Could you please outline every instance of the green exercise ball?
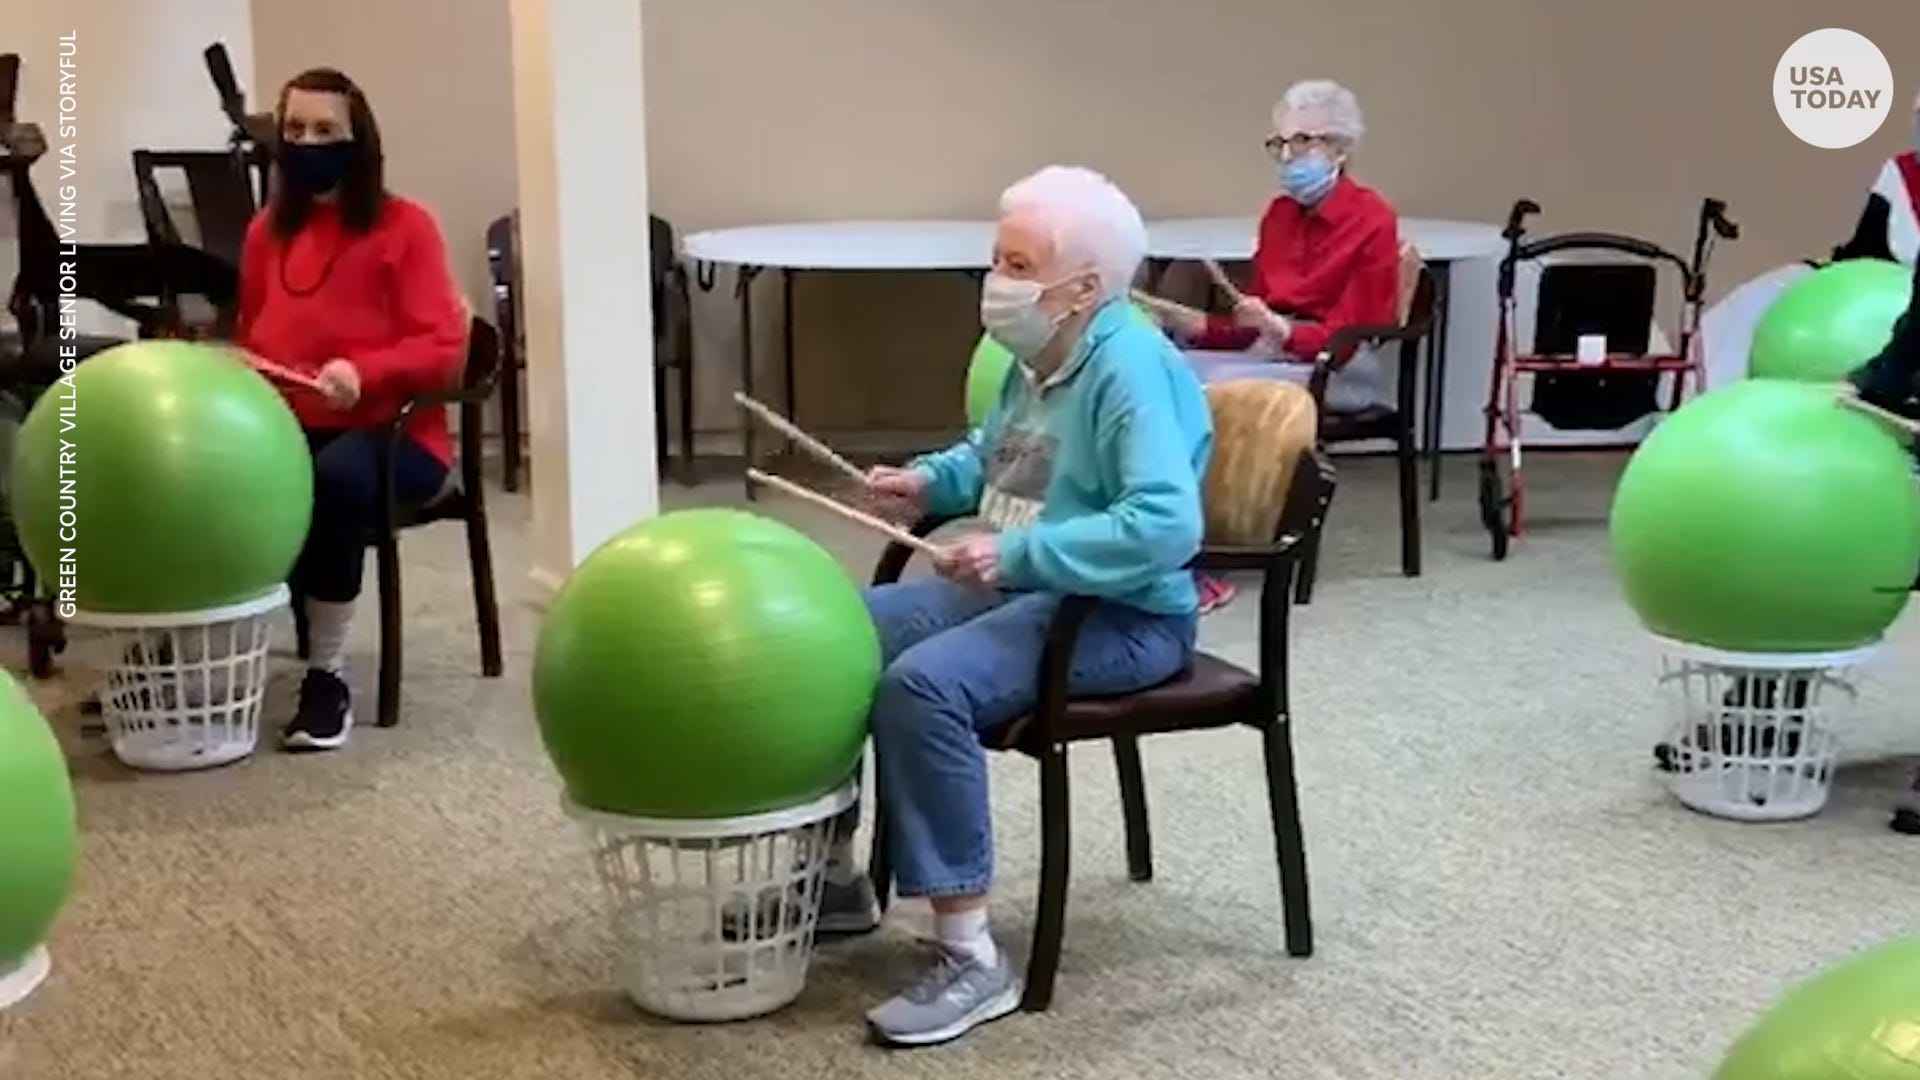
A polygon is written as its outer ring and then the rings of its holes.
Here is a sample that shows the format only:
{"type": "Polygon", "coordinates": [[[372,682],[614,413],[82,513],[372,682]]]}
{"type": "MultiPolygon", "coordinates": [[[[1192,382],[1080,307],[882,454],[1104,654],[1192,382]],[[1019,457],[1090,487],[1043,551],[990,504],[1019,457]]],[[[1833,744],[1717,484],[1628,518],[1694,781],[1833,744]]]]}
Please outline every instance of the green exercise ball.
{"type": "Polygon", "coordinates": [[[1736,1043],[1715,1072],[1712,1080],[1920,1080],[1920,938],[1905,938],[1864,952],[1796,987],[1772,1006],[1736,1043]]]}
{"type": "MultiPolygon", "coordinates": [[[[983,333],[974,347],[966,377],[966,418],[970,428],[981,426],[1000,399],[1007,375],[1014,365],[1013,355],[989,335],[983,333]]],[[[1128,306],[1130,313],[1140,322],[1158,329],[1158,324],[1148,311],[1136,304],[1128,306]]]]}
{"type": "Polygon", "coordinates": [[[1750,349],[1749,373],[1756,377],[1789,379],[1835,383],[1876,355],[1889,342],[1894,325],[1908,308],[1913,276],[1911,268],[1883,260],[1857,259],[1830,264],[1796,280],[1767,308],[1755,328],[1750,349]]]}
{"type": "Polygon", "coordinates": [[[555,598],[539,633],[533,676],[535,705],[544,743],[574,803],[592,810],[649,818],[723,818],[789,808],[829,793],[853,775],[867,734],[867,713],[880,671],[880,645],[862,596],[836,558],[801,533],[771,519],[733,509],[694,509],[669,513],[634,526],[608,541],[578,567],[555,598]]]}
{"type": "Polygon", "coordinates": [[[46,721],[13,677],[0,671],[0,978],[17,967],[33,950],[45,942],[51,924],[68,898],[74,876],[78,838],[75,805],[64,755],[46,721]]]}
{"type": "Polygon", "coordinates": [[[254,599],[285,581],[304,542],[312,512],[313,462],[302,430],[278,390],[229,349],[185,342],[140,340],[91,356],[42,395],[20,429],[13,469],[16,517],[26,553],[55,597],[96,612],[151,613],[196,611],[254,599]]]}
{"type": "Polygon", "coordinates": [[[1880,423],[1837,402],[1832,388],[1780,380],[1746,380],[1699,397],[1665,420],[1632,455],[1616,490],[1611,517],[1611,554],[1627,599],[1651,631],[1671,639],[1738,652],[1817,652],[1851,649],[1876,641],[1904,608],[1920,561],[1920,500],[1907,451],[1880,423]]]}

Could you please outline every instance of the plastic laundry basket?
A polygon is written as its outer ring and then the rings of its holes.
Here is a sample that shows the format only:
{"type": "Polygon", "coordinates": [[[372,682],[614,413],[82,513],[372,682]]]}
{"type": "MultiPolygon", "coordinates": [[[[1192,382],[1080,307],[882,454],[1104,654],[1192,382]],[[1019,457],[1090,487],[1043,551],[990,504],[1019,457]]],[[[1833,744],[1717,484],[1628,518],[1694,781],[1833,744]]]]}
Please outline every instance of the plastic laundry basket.
{"type": "Polygon", "coordinates": [[[833,818],[852,805],[858,790],[851,785],[822,798],[788,810],[740,818],[699,820],[644,819],[599,813],[568,805],[568,812],[588,830],[597,872],[610,900],[621,985],[642,1009],[670,1019],[701,1022],[738,1020],[770,1013],[792,1002],[801,993],[812,955],[833,818]]]}
{"type": "Polygon", "coordinates": [[[251,755],[257,745],[259,716],[266,679],[271,617],[289,603],[289,590],[284,586],[252,601],[196,612],[159,614],[77,613],[69,622],[105,631],[107,654],[101,706],[116,757],[132,768],[159,771],[180,771],[220,766],[251,755]]]}
{"type": "Polygon", "coordinates": [[[13,1035],[18,1026],[23,1004],[47,978],[51,970],[50,956],[45,946],[36,948],[17,964],[10,968],[0,968],[0,1076],[8,1076],[13,1035]]]}
{"type": "Polygon", "coordinates": [[[1845,651],[1803,654],[1739,654],[1665,640],[1662,681],[1676,703],[1665,763],[1671,793],[1684,805],[1710,815],[1744,821],[1775,821],[1808,817],[1822,810],[1829,796],[1839,747],[1836,722],[1856,697],[1851,675],[1878,651],[1878,644],[1845,651]]]}

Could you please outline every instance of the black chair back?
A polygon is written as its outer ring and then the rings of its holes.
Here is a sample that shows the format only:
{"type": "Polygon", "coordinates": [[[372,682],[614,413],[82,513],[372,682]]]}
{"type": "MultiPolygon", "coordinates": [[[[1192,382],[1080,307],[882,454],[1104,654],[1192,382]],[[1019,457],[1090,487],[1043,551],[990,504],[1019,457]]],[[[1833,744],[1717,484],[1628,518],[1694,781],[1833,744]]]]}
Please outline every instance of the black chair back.
{"type": "Polygon", "coordinates": [[[486,320],[475,315],[470,321],[466,359],[462,373],[459,422],[460,464],[464,489],[469,492],[477,491],[482,481],[483,448],[482,443],[485,426],[485,409],[500,377],[503,343],[501,334],[486,320]]]}
{"type": "Polygon", "coordinates": [[[675,232],[671,224],[658,216],[650,215],[650,240],[649,244],[655,343],[657,349],[664,344],[669,326],[668,320],[662,316],[668,309],[672,279],[679,265],[675,232]]]}
{"type": "Polygon", "coordinates": [[[183,236],[163,195],[157,173],[163,169],[183,173],[193,209],[199,242],[196,246],[237,268],[247,227],[258,208],[246,158],[240,150],[234,149],[218,151],[133,151],[133,164],[141,211],[150,244],[183,246],[183,236]]]}
{"type": "Polygon", "coordinates": [[[518,281],[517,215],[511,214],[497,218],[489,224],[485,236],[493,305],[493,318],[501,337],[508,347],[514,347],[519,339],[516,304],[518,281]]]}

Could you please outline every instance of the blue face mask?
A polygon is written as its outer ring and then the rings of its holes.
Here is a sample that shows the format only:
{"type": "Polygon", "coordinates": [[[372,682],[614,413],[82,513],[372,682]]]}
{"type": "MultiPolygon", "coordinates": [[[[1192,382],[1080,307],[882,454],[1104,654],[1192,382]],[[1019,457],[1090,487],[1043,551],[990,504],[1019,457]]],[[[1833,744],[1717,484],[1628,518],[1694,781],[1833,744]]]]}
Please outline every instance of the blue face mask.
{"type": "Polygon", "coordinates": [[[1280,186],[1284,194],[1304,206],[1311,207],[1317,205],[1332,189],[1338,178],[1338,168],[1329,160],[1317,154],[1305,154],[1278,165],[1277,169],[1280,186]]]}

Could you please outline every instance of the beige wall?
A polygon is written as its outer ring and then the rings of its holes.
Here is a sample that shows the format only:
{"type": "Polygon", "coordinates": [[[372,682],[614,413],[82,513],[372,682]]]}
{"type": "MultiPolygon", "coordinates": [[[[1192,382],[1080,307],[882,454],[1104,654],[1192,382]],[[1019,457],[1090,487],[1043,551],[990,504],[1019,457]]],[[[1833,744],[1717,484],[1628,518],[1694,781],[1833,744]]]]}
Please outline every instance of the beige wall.
{"type": "MultiPolygon", "coordinates": [[[[1329,74],[1359,91],[1371,126],[1359,169],[1409,215],[1496,220],[1522,194],[1547,207],[1543,227],[1604,227],[1685,245],[1700,196],[1724,196],[1747,232],[1715,265],[1720,289],[1784,260],[1823,253],[1847,233],[1878,159],[1912,141],[1906,105],[1920,82],[1920,3],[1888,0],[1487,0],[645,0],[651,182],[657,210],[687,230],[782,220],[909,216],[987,216],[1004,183],[1048,161],[1079,161],[1106,169],[1153,215],[1253,213],[1270,194],[1271,176],[1259,149],[1270,102],[1291,78],[1329,74]],[[1876,140],[1848,151],[1819,151],[1796,142],[1777,121],[1768,87],[1779,54],[1798,34],[1830,24],[1860,30],[1886,50],[1897,79],[1896,113],[1876,140]]],[[[480,232],[513,198],[507,0],[342,0],[320,5],[254,0],[256,55],[263,85],[312,62],[338,63],[368,86],[389,134],[395,183],[437,206],[469,283],[483,281],[480,232]]],[[[841,275],[804,278],[796,292],[802,421],[823,429],[932,428],[957,423],[965,352],[975,332],[965,279],[841,275]]],[[[734,311],[726,283],[699,299],[702,427],[728,426],[736,371],[734,311]]]]}

